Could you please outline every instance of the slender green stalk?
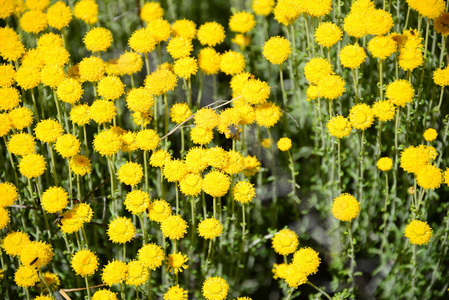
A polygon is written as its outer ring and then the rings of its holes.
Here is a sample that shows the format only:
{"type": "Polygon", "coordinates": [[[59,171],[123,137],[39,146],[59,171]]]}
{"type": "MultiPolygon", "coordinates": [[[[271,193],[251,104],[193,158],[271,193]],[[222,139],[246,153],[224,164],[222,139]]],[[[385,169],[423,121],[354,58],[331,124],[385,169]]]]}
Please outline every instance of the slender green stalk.
{"type": "Polygon", "coordinates": [[[318,291],[319,292],[328,299],[331,300],[333,299],[324,291],[325,290],[319,288],[309,281],[307,281],[307,285],[308,284],[318,291]]]}
{"type": "Polygon", "coordinates": [[[89,283],[88,277],[86,276],[84,277],[86,286],[88,300],[91,298],[90,288],[89,283]]]}
{"type": "Polygon", "coordinates": [[[351,221],[347,222],[347,227],[349,240],[350,246],[350,268],[349,272],[350,286],[350,292],[352,296],[353,299],[354,295],[354,276],[355,260],[354,245],[353,241],[352,226],[351,221]]]}
{"type": "Polygon", "coordinates": [[[58,176],[57,176],[55,160],[53,150],[53,145],[51,144],[47,144],[47,146],[49,150],[51,158],[52,166],[52,171],[54,179],[55,185],[58,186],[58,176]]]}

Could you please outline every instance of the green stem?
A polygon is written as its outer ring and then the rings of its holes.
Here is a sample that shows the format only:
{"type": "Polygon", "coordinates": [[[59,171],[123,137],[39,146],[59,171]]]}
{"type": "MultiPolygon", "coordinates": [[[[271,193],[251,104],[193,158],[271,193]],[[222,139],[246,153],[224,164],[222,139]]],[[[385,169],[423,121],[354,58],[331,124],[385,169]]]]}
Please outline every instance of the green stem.
{"type": "Polygon", "coordinates": [[[331,300],[333,299],[324,291],[325,290],[319,288],[309,281],[307,281],[307,285],[308,284],[318,291],[319,292],[328,299],[331,300]]]}
{"type": "Polygon", "coordinates": [[[354,296],[354,274],[355,262],[354,247],[352,230],[351,225],[352,225],[350,221],[348,222],[347,223],[347,227],[350,245],[350,268],[349,272],[350,286],[350,292],[353,299],[354,296]]]}

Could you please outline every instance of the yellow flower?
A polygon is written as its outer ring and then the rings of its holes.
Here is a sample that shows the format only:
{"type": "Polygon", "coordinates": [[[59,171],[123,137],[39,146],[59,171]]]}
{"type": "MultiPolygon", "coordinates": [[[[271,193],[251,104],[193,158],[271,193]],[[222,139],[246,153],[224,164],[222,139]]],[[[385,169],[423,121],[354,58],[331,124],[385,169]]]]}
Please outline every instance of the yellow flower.
{"type": "Polygon", "coordinates": [[[41,200],[41,204],[45,211],[51,213],[55,213],[63,210],[68,204],[68,194],[63,188],[54,186],[50,187],[42,193],[41,200]]]}
{"type": "Polygon", "coordinates": [[[75,273],[83,277],[91,276],[97,271],[98,267],[98,258],[95,253],[89,250],[80,250],[73,255],[71,261],[71,265],[75,273]]]}
{"type": "Polygon", "coordinates": [[[122,145],[122,140],[121,142],[120,136],[111,130],[103,130],[98,134],[94,137],[93,146],[94,149],[102,155],[105,156],[109,156],[117,153],[122,145]]]}
{"type": "Polygon", "coordinates": [[[254,12],[256,15],[267,16],[272,12],[275,5],[275,1],[273,0],[252,0],[252,8],[254,12]]]}
{"type": "Polygon", "coordinates": [[[171,90],[174,90],[177,84],[177,78],[175,74],[169,70],[165,69],[157,70],[146,77],[145,82],[145,87],[148,88],[153,95],[156,96],[166,93],[171,90]]]}
{"type": "Polygon", "coordinates": [[[217,276],[215,277],[210,277],[206,279],[203,283],[202,288],[202,293],[204,297],[208,300],[222,300],[226,298],[228,294],[229,290],[229,286],[225,280],[222,278],[217,276]]]}
{"type": "Polygon", "coordinates": [[[111,286],[115,284],[119,284],[126,280],[128,272],[128,267],[126,263],[121,261],[116,260],[112,260],[114,261],[108,263],[103,269],[102,278],[102,280],[106,285],[111,286]]]}
{"type": "Polygon", "coordinates": [[[299,244],[299,242],[297,234],[293,231],[289,229],[283,229],[281,230],[275,234],[272,240],[272,246],[276,253],[280,254],[285,256],[295,252],[299,244]]]}
{"type": "Polygon", "coordinates": [[[87,23],[88,24],[93,24],[97,22],[98,18],[98,6],[95,0],[82,0],[78,2],[77,2],[74,7],[74,13],[75,17],[87,23]]]}
{"type": "Polygon", "coordinates": [[[279,0],[276,5],[274,9],[274,16],[277,21],[282,24],[286,26],[294,23],[296,19],[300,16],[301,13],[305,12],[305,8],[303,5],[304,1],[300,0],[279,0]]]}
{"type": "Polygon", "coordinates": [[[287,275],[287,273],[288,265],[284,263],[280,264],[274,264],[272,270],[273,274],[273,278],[276,279],[280,278],[281,279],[285,279],[287,275]]]}
{"type": "Polygon", "coordinates": [[[98,81],[104,76],[105,70],[105,64],[102,59],[94,56],[90,56],[92,57],[85,57],[79,64],[79,72],[81,81],[87,81],[94,82],[98,81]]]}
{"type": "Polygon", "coordinates": [[[194,173],[190,173],[186,175],[180,180],[179,185],[181,191],[184,195],[195,196],[199,194],[202,190],[202,180],[203,182],[201,175],[194,173]]]}
{"type": "Polygon", "coordinates": [[[386,171],[391,170],[392,166],[393,166],[393,162],[391,158],[387,157],[382,157],[377,161],[377,165],[378,169],[383,170],[381,171],[386,171]]]}
{"type": "Polygon", "coordinates": [[[139,214],[145,211],[149,206],[150,202],[150,198],[148,194],[146,192],[138,190],[134,190],[127,194],[124,202],[126,209],[132,213],[133,214],[139,214]]]}
{"type": "Polygon", "coordinates": [[[447,12],[443,12],[438,18],[434,19],[434,27],[435,31],[443,36],[448,36],[449,34],[449,13],[447,12]]]}
{"type": "Polygon", "coordinates": [[[182,37],[191,40],[195,38],[197,32],[196,28],[196,24],[193,21],[185,19],[181,19],[183,20],[176,20],[172,25],[172,36],[175,37],[182,37]]]}
{"type": "Polygon", "coordinates": [[[137,185],[141,180],[143,176],[143,171],[142,166],[137,163],[133,162],[127,162],[120,167],[117,172],[117,176],[120,182],[133,187],[137,185]]]}
{"type": "Polygon", "coordinates": [[[60,30],[68,25],[72,19],[72,13],[70,7],[65,4],[64,2],[60,1],[56,2],[56,3],[49,7],[49,8],[46,15],[48,20],[49,27],[50,26],[56,29],[60,30]]]}
{"type": "Polygon", "coordinates": [[[407,0],[408,5],[413,9],[418,11],[420,15],[421,15],[430,19],[434,19],[441,15],[445,10],[445,1],[443,0],[424,0],[420,1],[416,0],[407,0]]]}
{"type": "Polygon", "coordinates": [[[161,199],[162,200],[156,200],[150,203],[148,207],[148,216],[151,220],[159,223],[161,222],[171,215],[172,212],[171,207],[165,200],[161,199]]]}
{"type": "Polygon", "coordinates": [[[197,38],[201,44],[201,45],[214,46],[223,42],[225,37],[225,31],[223,27],[223,26],[216,22],[206,22],[206,23],[200,26],[197,32],[197,38]]]}
{"type": "Polygon", "coordinates": [[[213,239],[221,235],[223,230],[223,227],[221,223],[216,219],[212,217],[203,220],[198,224],[198,228],[197,228],[199,235],[200,236],[207,240],[209,239],[213,239]]]}
{"type": "Polygon", "coordinates": [[[128,43],[132,50],[133,50],[140,53],[147,53],[151,52],[155,49],[156,45],[156,41],[149,30],[146,29],[148,28],[142,28],[133,32],[130,38],[129,39],[128,43]]]}
{"type": "Polygon", "coordinates": [[[76,155],[72,157],[71,156],[69,164],[72,172],[76,175],[84,176],[84,175],[92,173],[91,172],[91,163],[88,157],[81,155],[76,155]]]}
{"type": "Polygon", "coordinates": [[[335,198],[332,206],[332,213],[334,217],[341,221],[350,221],[357,217],[360,211],[360,205],[358,201],[357,201],[355,197],[347,193],[344,193],[339,196],[335,198]]]}
{"type": "Polygon", "coordinates": [[[97,290],[92,297],[92,300],[116,300],[118,299],[116,293],[114,293],[108,290],[104,289],[99,289],[101,290],[97,290]]]}
{"type": "Polygon", "coordinates": [[[43,156],[39,154],[28,154],[21,159],[19,165],[19,170],[22,175],[28,178],[35,178],[41,175],[45,172],[46,168],[46,164],[45,160],[43,156]]]}
{"type": "Polygon", "coordinates": [[[163,149],[159,149],[157,150],[152,152],[152,154],[150,158],[150,165],[154,167],[163,167],[167,161],[168,162],[171,158],[170,153],[163,149]]]}
{"type": "Polygon", "coordinates": [[[418,171],[416,175],[417,184],[421,187],[427,190],[427,189],[431,189],[433,190],[439,188],[442,182],[443,178],[442,171],[437,167],[433,165],[430,164],[425,166],[418,171]]]}
{"type": "Polygon", "coordinates": [[[429,142],[433,141],[437,138],[438,134],[436,130],[433,128],[429,128],[424,132],[423,136],[425,140],[429,142]]]}
{"type": "Polygon", "coordinates": [[[427,244],[432,237],[432,228],[425,222],[417,220],[412,220],[406,227],[404,231],[404,235],[409,239],[410,243],[417,245],[420,245],[427,244]]]}
{"type": "Polygon", "coordinates": [[[196,125],[202,127],[202,128],[211,130],[216,127],[219,123],[219,116],[215,111],[208,107],[207,107],[199,109],[195,114],[194,119],[195,126],[196,125]]]}
{"type": "Polygon", "coordinates": [[[417,175],[420,170],[429,163],[436,158],[436,153],[435,148],[421,145],[417,147],[411,146],[403,150],[401,154],[401,161],[400,166],[407,172],[417,175]]]}
{"type": "Polygon", "coordinates": [[[12,256],[17,256],[21,253],[20,252],[25,246],[31,242],[29,238],[28,234],[25,233],[20,231],[15,231],[7,234],[5,238],[3,240],[1,245],[7,255],[12,256]]]}
{"type": "Polygon", "coordinates": [[[9,112],[9,115],[11,123],[13,129],[22,130],[27,127],[31,125],[33,121],[33,114],[31,110],[29,108],[25,107],[17,107],[9,112]]]}
{"type": "Polygon", "coordinates": [[[257,106],[255,110],[256,122],[259,126],[267,127],[268,128],[274,126],[279,120],[282,115],[282,111],[281,111],[280,107],[275,104],[270,102],[266,102],[257,106]]]}
{"type": "Polygon", "coordinates": [[[34,242],[27,243],[22,249],[19,254],[20,263],[24,265],[31,266],[32,261],[36,261],[32,265],[33,267],[38,269],[48,264],[52,259],[54,255],[51,245],[45,242],[33,241],[34,242]]]}
{"type": "Polygon", "coordinates": [[[173,37],[168,43],[167,48],[167,52],[171,55],[173,59],[178,59],[184,57],[189,56],[193,49],[192,40],[184,37],[173,37]]]}
{"type": "Polygon", "coordinates": [[[308,276],[316,273],[320,264],[320,262],[319,253],[309,247],[304,247],[295,252],[293,257],[292,264],[295,265],[303,272],[308,276]]]}
{"type": "Polygon", "coordinates": [[[73,135],[69,133],[61,136],[57,139],[55,145],[55,149],[62,157],[67,158],[74,156],[79,153],[80,149],[80,141],[73,135]]]}
{"type": "Polygon", "coordinates": [[[350,110],[349,118],[352,125],[355,129],[357,129],[364,130],[368,128],[373,124],[374,120],[374,113],[373,109],[366,104],[361,103],[363,104],[357,104],[353,106],[350,110]]]}
{"type": "Polygon", "coordinates": [[[27,133],[18,133],[13,135],[12,135],[7,144],[7,148],[10,153],[21,156],[27,155],[33,153],[35,153],[35,144],[34,137],[31,135],[27,133]]]}
{"type": "MultiPolygon", "coordinates": [[[[38,283],[38,287],[41,292],[42,292],[46,291],[47,287],[48,286],[51,291],[53,291],[57,290],[61,283],[60,284],[60,279],[58,274],[53,273],[49,272],[46,272],[42,274],[43,280],[42,280],[38,283]]],[[[40,299],[43,300],[53,300],[48,296],[41,296],[44,297],[48,297],[48,299],[40,299]]]]}
{"type": "Polygon", "coordinates": [[[198,55],[198,63],[200,70],[204,72],[207,75],[213,75],[218,73],[220,69],[220,67],[221,55],[214,49],[210,47],[206,47],[206,48],[201,49],[198,55]]]}
{"type": "Polygon", "coordinates": [[[245,68],[245,59],[244,57],[241,53],[230,50],[228,50],[223,54],[221,55],[220,68],[221,71],[228,75],[234,75],[242,72],[245,68]]]}
{"type": "Polygon", "coordinates": [[[192,57],[183,57],[175,61],[173,69],[174,69],[174,72],[178,77],[186,79],[190,79],[191,76],[196,74],[196,73],[198,69],[198,65],[196,59],[192,57]]]}
{"type": "Polygon", "coordinates": [[[151,270],[157,270],[155,269],[161,266],[164,259],[164,253],[161,247],[160,247],[155,244],[147,244],[142,247],[142,248],[138,250],[138,258],[140,262],[141,262],[147,267],[151,270]]]}
{"type": "Polygon", "coordinates": [[[11,65],[4,64],[0,64],[0,87],[9,87],[13,85],[15,81],[16,72],[13,66],[11,65]]]}
{"type": "Polygon", "coordinates": [[[188,258],[186,255],[182,255],[181,252],[179,252],[168,255],[167,260],[167,271],[169,272],[173,271],[175,275],[176,274],[177,274],[188,268],[188,265],[186,265],[188,258]]]}
{"type": "Polygon", "coordinates": [[[184,289],[177,285],[169,288],[165,294],[164,292],[164,300],[187,300],[188,298],[188,292],[184,289]]]}
{"type": "Polygon", "coordinates": [[[2,195],[0,199],[0,207],[4,207],[12,205],[18,198],[18,193],[17,189],[15,185],[9,182],[3,182],[1,183],[0,184],[0,195],[2,195]]]}
{"type": "Polygon", "coordinates": [[[50,119],[46,119],[39,122],[34,129],[36,138],[41,141],[50,143],[55,141],[62,135],[63,131],[63,129],[61,125],[58,121],[50,119]]]}
{"type": "Polygon", "coordinates": [[[397,51],[397,45],[390,35],[386,36],[376,36],[372,38],[368,44],[368,50],[371,52],[372,56],[381,60],[384,60],[392,55],[393,53],[397,51]]]}
{"type": "Polygon", "coordinates": [[[157,19],[162,18],[164,14],[164,11],[159,2],[147,2],[142,6],[140,14],[140,18],[144,21],[146,22],[150,22],[157,19]]]}
{"type": "Polygon", "coordinates": [[[146,130],[141,130],[137,133],[136,138],[136,143],[139,149],[146,151],[152,150],[156,148],[159,145],[160,139],[156,131],[151,129],[144,129],[146,130]]]}
{"type": "Polygon", "coordinates": [[[440,69],[441,68],[436,69],[433,73],[433,79],[435,83],[436,84],[440,86],[444,87],[449,85],[449,69],[447,66],[446,68],[440,69]]]}
{"type": "Polygon", "coordinates": [[[10,221],[9,211],[2,207],[0,207],[0,230],[6,228],[8,224],[9,224],[11,220],[10,221]]]}
{"type": "Polygon", "coordinates": [[[399,79],[387,85],[386,90],[386,96],[391,102],[397,106],[401,106],[404,107],[406,103],[412,102],[414,97],[415,91],[410,82],[403,79],[399,79]]]}
{"type": "Polygon", "coordinates": [[[33,267],[26,265],[22,265],[16,271],[14,276],[14,280],[17,285],[21,287],[28,288],[34,286],[39,280],[37,269],[33,267]]]}
{"type": "Polygon", "coordinates": [[[242,204],[242,205],[251,202],[253,198],[254,199],[256,195],[256,191],[255,190],[254,185],[247,181],[238,181],[235,185],[232,192],[234,200],[235,200],[242,204]]]}
{"type": "Polygon", "coordinates": [[[353,69],[357,68],[364,62],[366,58],[366,54],[364,49],[358,45],[357,44],[353,45],[347,45],[341,49],[340,54],[339,52],[341,64],[345,67],[353,69]]]}
{"type": "Polygon", "coordinates": [[[326,59],[322,58],[312,58],[304,67],[304,74],[307,80],[315,85],[319,83],[320,80],[324,77],[328,75],[332,75],[333,74],[332,67],[331,63],[326,59]]]}
{"type": "Polygon", "coordinates": [[[187,223],[181,216],[177,215],[173,215],[166,218],[166,219],[161,222],[161,229],[164,236],[170,239],[174,240],[178,240],[184,237],[184,236],[187,232],[188,227],[187,223]]]}
{"type": "Polygon", "coordinates": [[[211,129],[207,129],[200,126],[195,126],[195,127],[191,129],[190,134],[191,139],[194,144],[205,145],[210,143],[213,139],[213,132],[211,129]]]}
{"type": "Polygon", "coordinates": [[[36,34],[46,29],[48,25],[47,17],[46,14],[41,11],[37,10],[29,10],[23,14],[19,21],[20,25],[21,28],[26,32],[36,34]]]}
{"type": "Polygon", "coordinates": [[[262,81],[258,79],[249,79],[243,87],[241,91],[242,98],[248,103],[254,105],[265,103],[269,97],[271,89],[267,82],[262,81]]]}
{"type": "Polygon", "coordinates": [[[117,217],[110,222],[108,226],[107,234],[108,234],[110,240],[114,243],[125,243],[131,241],[135,234],[136,230],[131,220],[125,217],[117,217]]]}
{"type": "Polygon", "coordinates": [[[229,26],[230,30],[235,32],[244,33],[248,32],[253,29],[256,23],[253,15],[247,12],[244,11],[240,12],[234,12],[229,21],[229,26]]]}
{"type": "Polygon", "coordinates": [[[26,90],[31,89],[38,86],[41,81],[41,78],[39,70],[33,66],[24,66],[22,65],[19,69],[16,74],[16,81],[19,86],[26,90]]]}
{"type": "Polygon", "coordinates": [[[129,285],[139,286],[143,284],[147,281],[149,274],[148,270],[146,266],[144,266],[142,262],[138,260],[133,260],[128,263],[128,271],[126,280],[126,284],[129,285]]]}
{"type": "Polygon", "coordinates": [[[277,143],[278,149],[282,151],[288,151],[292,146],[292,142],[290,138],[285,137],[280,139],[279,140],[277,143]]]}
{"type": "Polygon", "coordinates": [[[146,28],[152,35],[156,43],[160,43],[160,42],[168,40],[170,36],[171,32],[171,28],[169,22],[161,18],[160,18],[150,21],[146,28]]]}
{"type": "Polygon", "coordinates": [[[83,126],[89,123],[90,121],[89,108],[88,104],[78,104],[80,105],[73,106],[70,112],[70,120],[75,124],[80,125],[78,126],[83,126]]]}
{"type": "Polygon", "coordinates": [[[331,22],[322,22],[317,28],[314,35],[315,39],[315,40],[320,46],[329,48],[335,44],[342,39],[343,32],[342,31],[337,25],[331,22]]]}
{"type": "Polygon", "coordinates": [[[116,76],[106,76],[101,79],[98,83],[97,90],[98,88],[98,95],[103,97],[104,99],[109,100],[114,100],[119,98],[124,92],[124,85],[120,79],[116,76]]]}
{"type": "Polygon", "coordinates": [[[349,135],[352,129],[351,122],[346,118],[340,115],[339,115],[332,117],[329,121],[327,125],[330,135],[337,138],[341,138],[345,137],[349,135]]]}
{"type": "Polygon", "coordinates": [[[7,111],[13,109],[17,106],[18,106],[21,101],[19,91],[16,89],[12,87],[7,87],[1,88],[0,86],[0,100],[1,98],[0,105],[0,110],[4,110],[7,111]]]}
{"type": "Polygon", "coordinates": [[[395,115],[395,107],[391,101],[387,100],[388,101],[379,101],[374,103],[372,108],[375,116],[380,120],[378,121],[388,121],[393,119],[395,115]]]}

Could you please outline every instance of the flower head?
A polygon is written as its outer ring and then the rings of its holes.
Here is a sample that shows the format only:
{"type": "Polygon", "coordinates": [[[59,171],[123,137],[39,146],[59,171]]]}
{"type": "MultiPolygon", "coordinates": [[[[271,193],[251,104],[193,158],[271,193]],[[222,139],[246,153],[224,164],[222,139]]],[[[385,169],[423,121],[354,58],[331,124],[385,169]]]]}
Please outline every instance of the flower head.
{"type": "Polygon", "coordinates": [[[121,261],[116,260],[112,260],[114,261],[108,263],[103,269],[102,276],[102,280],[106,285],[110,286],[121,283],[126,280],[128,272],[128,267],[126,263],[121,261]]]}
{"type": "Polygon", "coordinates": [[[125,243],[131,241],[131,240],[136,232],[136,230],[131,220],[125,217],[117,217],[109,223],[107,233],[110,240],[114,243],[125,243]]]}
{"type": "Polygon", "coordinates": [[[182,238],[187,233],[187,229],[188,227],[187,223],[181,216],[177,215],[171,215],[173,216],[169,216],[161,222],[161,229],[164,236],[170,239],[174,240],[178,240],[182,238]]]}
{"type": "Polygon", "coordinates": [[[289,229],[283,229],[274,235],[274,236],[272,240],[272,246],[276,253],[280,254],[281,255],[288,255],[296,251],[297,248],[299,244],[299,242],[297,234],[293,231],[289,229]]]}
{"type": "Polygon", "coordinates": [[[345,193],[335,198],[332,207],[332,213],[334,217],[341,221],[350,221],[356,217],[357,217],[360,211],[360,205],[356,198],[348,193],[345,193]]]}
{"type": "Polygon", "coordinates": [[[427,244],[432,237],[432,228],[425,222],[417,220],[412,220],[406,227],[404,231],[404,235],[409,239],[410,243],[417,245],[420,245],[427,244]]]}
{"type": "Polygon", "coordinates": [[[342,31],[336,24],[329,22],[322,22],[317,28],[314,35],[315,36],[315,40],[320,46],[324,47],[328,47],[328,48],[332,46],[342,39],[343,32],[342,31]]]}
{"type": "Polygon", "coordinates": [[[124,202],[126,209],[132,213],[133,214],[138,214],[144,212],[149,206],[150,202],[150,198],[149,194],[143,191],[139,190],[133,190],[127,194],[124,202]]]}
{"type": "Polygon", "coordinates": [[[205,219],[198,224],[198,228],[197,228],[199,235],[205,239],[213,239],[221,235],[223,230],[223,227],[221,223],[216,219],[212,217],[213,218],[209,218],[205,219]]]}
{"type": "Polygon", "coordinates": [[[210,277],[208,278],[203,282],[202,291],[203,296],[208,300],[222,300],[226,298],[228,294],[229,290],[229,286],[226,281],[223,278],[215,276],[217,277],[210,277]]]}
{"type": "Polygon", "coordinates": [[[197,32],[197,37],[201,44],[201,45],[214,46],[218,44],[222,43],[225,37],[225,31],[223,27],[223,26],[216,22],[206,22],[206,23],[200,26],[197,32]]]}
{"type": "Polygon", "coordinates": [[[77,274],[83,277],[91,276],[92,275],[97,271],[98,267],[98,258],[95,254],[95,253],[89,250],[80,250],[73,255],[71,261],[71,265],[76,274],[77,274]]]}
{"type": "Polygon", "coordinates": [[[387,157],[381,157],[377,162],[377,167],[382,171],[387,171],[391,169],[393,165],[393,162],[391,158],[387,157]]]}

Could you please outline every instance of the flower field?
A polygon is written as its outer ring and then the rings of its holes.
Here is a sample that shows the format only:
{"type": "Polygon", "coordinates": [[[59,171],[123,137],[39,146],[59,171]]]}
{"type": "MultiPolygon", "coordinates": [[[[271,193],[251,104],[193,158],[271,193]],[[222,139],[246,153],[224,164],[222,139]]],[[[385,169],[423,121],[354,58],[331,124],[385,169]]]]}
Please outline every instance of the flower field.
{"type": "Polygon", "coordinates": [[[448,66],[449,2],[442,0],[228,0],[162,0],[158,1],[92,0],[0,0],[0,299],[92,299],[235,300],[268,299],[449,299],[449,201],[449,165],[447,139],[449,133],[448,66]]]}

